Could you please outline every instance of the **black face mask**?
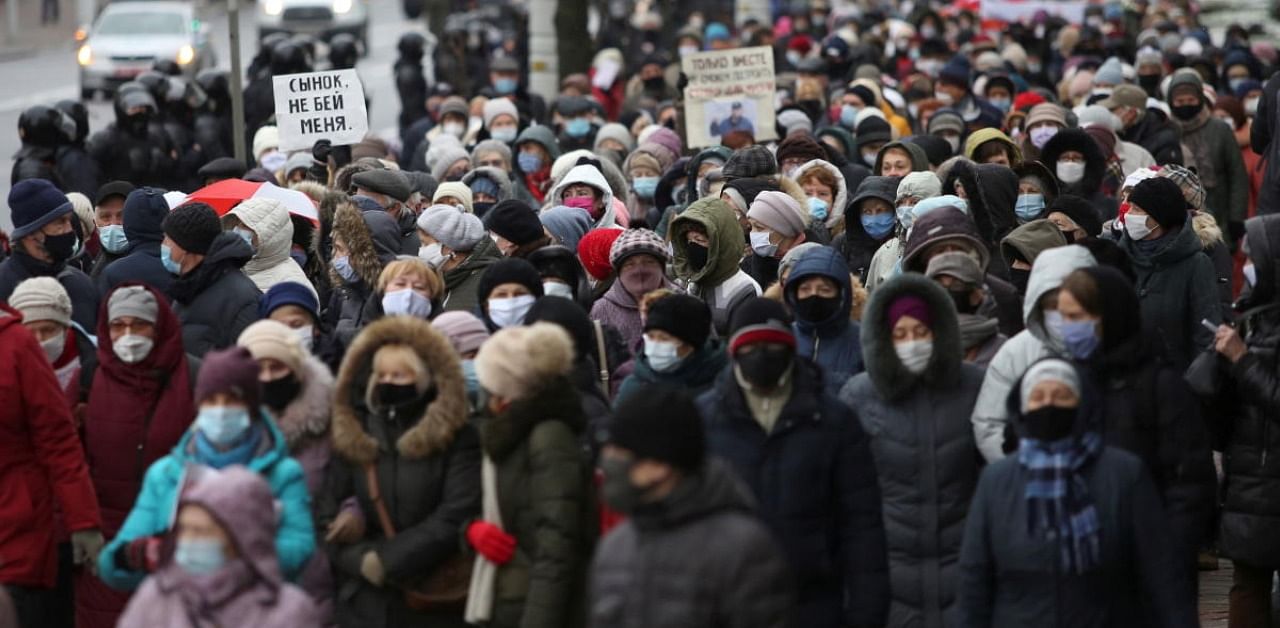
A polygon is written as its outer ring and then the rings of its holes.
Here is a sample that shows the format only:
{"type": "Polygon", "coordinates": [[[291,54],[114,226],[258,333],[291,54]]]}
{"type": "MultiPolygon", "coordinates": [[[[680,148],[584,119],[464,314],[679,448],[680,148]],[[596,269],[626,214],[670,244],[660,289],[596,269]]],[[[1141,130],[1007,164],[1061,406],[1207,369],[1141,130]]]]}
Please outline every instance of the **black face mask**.
{"type": "Polygon", "coordinates": [[[686,258],[691,269],[695,271],[700,271],[707,265],[709,253],[708,247],[691,242],[686,244],[686,258]]]}
{"type": "Polygon", "coordinates": [[[643,79],[643,85],[646,90],[653,91],[659,91],[663,89],[665,85],[665,77],[661,76],[651,77],[652,78],[643,79]]]}
{"type": "Polygon", "coordinates": [[[1016,288],[1020,295],[1025,295],[1027,289],[1030,273],[1030,269],[1010,269],[1010,280],[1016,288]]]}
{"type": "Polygon", "coordinates": [[[1024,413],[1022,429],[1024,437],[1044,442],[1051,442],[1060,440],[1070,435],[1074,425],[1078,409],[1053,406],[1046,406],[1035,410],[1024,413]]]}
{"type": "Polygon", "coordinates": [[[150,120],[150,116],[144,113],[140,113],[128,116],[125,121],[128,132],[136,136],[146,136],[148,129],[150,120]]]}
{"type": "Polygon", "coordinates": [[[1174,117],[1184,121],[1189,121],[1195,118],[1200,113],[1203,108],[1201,105],[1186,105],[1182,106],[1171,107],[1171,111],[1174,117]]]}
{"type": "Polygon", "coordinates": [[[1138,85],[1150,96],[1156,96],[1162,79],[1159,74],[1140,74],[1138,77],[1138,85]]]}
{"type": "Polygon", "coordinates": [[[840,297],[831,297],[812,296],[797,300],[795,308],[797,318],[812,323],[820,323],[831,319],[836,313],[840,306],[840,297]]]}
{"type": "Polygon", "coordinates": [[[1075,230],[1071,230],[1069,231],[1060,231],[1060,232],[1066,240],[1068,245],[1075,244],[1076,240],[1075,230]]]}
{"type": "Polygon", "coordinates": [[[760,347],[753,351],[735,356],[735,362],[744,379],[753,386],[764,389],[771,389],[776,388],[781,377],[792,364],[793,353],[790,348],[783,346],[760,347]]]}
{"type": "Polygon", "coordinates": [[[474,202],[473,205],[474,214],[482,219],[495,204],[494,202],[474,202]]]}
{"type": "Polygon", "coordinates": [[[46,234],[43,246],[52,259],[53,263],[61,263],[71,258],[74,253],[77,240],[76,234],[72,231],[65,234],[53,236],[46,234]]]}
{"type": "Polygon", "coordinates": [[[301,383],[293,373],[284,377],[262,384],[262,400],[268,407],[278,411],[283,409],[296,398],[301,388],[301,383]]]}
{"type": "Polygon", "coordinates": [[[978,307],[971,304],[972,288],[966,287],[958,288],[947,288],[948,294],[955,306],[957,313],[962,314],[974,314],[978,307]]]}
{"type": "Polygon", "coordinates": [[[635,486],[630,479],[630,472],[634,465],[634,461],[608,457],[603,457],[599,464],[603,473],[602,494],[605,503],[613,510],[624,515],[631,515],[646,504],[646,495],[651,492],[656,484],[648,486],[635,486]]]}
{"type": "Polygon", "coordinates": [[[435,399],[435,389],[431,388],[421,394],[417,392],[415,385],[379,384],[375,386],[374,396],[378,403],[386,408],[401,408],[410,404],[416,405],[421,402],[424,406],[435,399]]]}

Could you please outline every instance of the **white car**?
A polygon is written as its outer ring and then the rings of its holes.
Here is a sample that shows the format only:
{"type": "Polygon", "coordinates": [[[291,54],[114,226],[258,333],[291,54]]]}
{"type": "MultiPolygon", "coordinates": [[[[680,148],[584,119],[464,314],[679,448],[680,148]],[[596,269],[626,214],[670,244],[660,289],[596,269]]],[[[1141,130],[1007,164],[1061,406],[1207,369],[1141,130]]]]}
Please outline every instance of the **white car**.
{"type": "Polygon", "coordinates": [[[349,33],[359,40],[363,49],[367,50],[368,20],[368,0],[259,0],[257,21],[260,40],[270,34],[279,32],[311,35],[326,41],[337,33],[349,33]]]}
{"type": "Polygon", "coordinates": [[[152,69],[156,60],[173,60],[189,79],[202,69],[216,67],[216,57],[208,37],[208,26],[201,20],[194,3],[165,1],[116,1],[106,5],[75,54],[80,70],[80,86],[82,98],[89,99],[98,89],[109,92],[143,72],[152,69]]]}

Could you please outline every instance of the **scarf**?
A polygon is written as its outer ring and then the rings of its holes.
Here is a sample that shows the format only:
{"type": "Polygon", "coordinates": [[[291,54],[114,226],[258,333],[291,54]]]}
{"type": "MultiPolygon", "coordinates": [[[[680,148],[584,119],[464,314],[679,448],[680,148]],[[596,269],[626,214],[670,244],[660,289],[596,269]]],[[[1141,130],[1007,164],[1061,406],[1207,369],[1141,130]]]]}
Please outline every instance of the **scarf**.
{"type": "Polygon", "coordinates": [[[1200,180],[1201,184],[1206,190],[1218,187],[1217,166],[1214,162],[1214,152],[1210,140],[1210,134],[1203,131],[1209,123],[1213,112],[1207,107],[1203,107],[1196,117],[1188,121],[1179,120],[1175,115],[1169,118],[1179,130],[1182,138],[1182,143],[1190,153],[1194,163],[1186,164],[1188,168],[1194,166],[1200,180]]]}
{"type": "Polygon", "coordinates": [[[959,326],[962,348],[967,351],[985,342],[998,333],[998,320],[978,315],[964,314],[958,314],[957,318],[959,326]]]}
{"type": "Polygon", "coordinates": [[[1021,439],[1018,452],[1018,463],[1029,475],[1024,492],[1028,515],[1028,532],[1033,536],[1047,537],[1049,532],[1056,532],[1059,539],[1062,565],[1067,573],[1083,574],[1098,566],[1100,551],[1100,523],[1082,471],[1096,460],[1102,449],[1102,440],[1098,433],[1090,431],[1079,437],[1071,437],[1048,443],[1026,438],[1021,439]]]}
{"type": "Polygon", "coordinates": [[[235,464],[246,465],[251,461],[263,437],[264,430],[260,423],[253,423],[238,442],[226,450],[219,450],[198,428],[194,436],[195,453],[199,462],[215,469],[222,469],[235,464]]]}
{"type": "Polygon", "coordinates": [[[545,167],[538,172],[530,174],[525,174],[526,187],[540,206],[545,200],[546,194],[548,190],[548,185],[550,178],[550,167],[545,167]]]}

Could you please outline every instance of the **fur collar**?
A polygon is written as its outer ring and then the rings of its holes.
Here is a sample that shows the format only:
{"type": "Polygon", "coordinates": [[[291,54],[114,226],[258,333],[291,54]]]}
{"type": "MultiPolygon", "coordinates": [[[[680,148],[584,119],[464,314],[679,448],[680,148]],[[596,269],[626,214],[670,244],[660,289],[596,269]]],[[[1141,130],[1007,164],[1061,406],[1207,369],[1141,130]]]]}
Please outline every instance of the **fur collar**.
{"type": "Polygon", "coordinates": [[[334,384],[334,378],[327,366],[314,356],[308,355],[303,363],[302,372],[299,376],[302,386],[297,398],[292,401],[277,418],[277,423],[291,451],[304,439],[325,436],[330,426],[332,395],[334,384]]]}
{"type": "MultiPolygon", "coordinates": [[[[348,259],[351,266],[366,286],[377,286],[377,280],[383,266],[380,260],[369,229],[360,210],[350,203],[338,205],[334,215],[333,237],[342,239],[349,252],[348,259]]],[[[342,286],[347,285],[334,268],[330,267],[330,280],[332,286],[342,286]]]]}
{"type": "Polygon", "coordinates": [[[1223,244],[1224,240],[1222,231],[1213,215],[1203,211],[1197,211],[1193,215],[1191,224],[1200,240],[1202,249],[1209,249],[1217,245],[1223,244]]]}
{"type": "Polygon", "coordinates": [[[872,294],[861,328],[861,338],[867,373],[878,392],[888,401],[897,401],[913,391],[919,381],[932,388],[952,388],[959,382],[963,354],[955,309],[944,289],[933,281],[915,273],[905,273],[894,278],[879,287],[872,294]],[[925,301],[933,317],[934,348],[932,357],[924,373],[919,376],[912,374],[902,365],[889,332],[888,312],[890,305],[900,297],[908,294],[917,296],[925,301]]]}
{"type": "Polygon", "coordinates": [[[489,418],[481,425],[482,446],[486,454],[496,461],[501,461],[511,454],[529,435],[539,423],[555,420],[563,422],[576,433],[585,428],[585,421],[578,392],[567,377],[558,377],[527,399],[514,402],[503,415],[489,418]]]}
{"type": "Polygon", "coordinates": [[[344,358],[336,383],[333,412],[332,438],[335,452],[353,463],[364,464],[376,462],[381,444],[365,429],[364,424],[373,414],[363,401],[374,355],[382,345],[408,343],[424,362],[437,390],[437,396],[414,426],[403,433],[395,445],[400,455],[411,458],[426,458],[449,447],[457,430],[468,421],[468,408],[464,379],[459,359],[446,338],[424,321],[411,317],[394,316],[383,318],[369,325],[358,335],[344,358]]]}

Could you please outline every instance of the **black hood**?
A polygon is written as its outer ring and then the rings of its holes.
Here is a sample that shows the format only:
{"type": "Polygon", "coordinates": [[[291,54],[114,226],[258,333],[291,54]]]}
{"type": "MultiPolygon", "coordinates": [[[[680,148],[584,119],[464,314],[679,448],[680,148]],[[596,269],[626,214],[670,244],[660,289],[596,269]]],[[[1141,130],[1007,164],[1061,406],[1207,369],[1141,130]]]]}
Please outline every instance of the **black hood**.
{"type": "Polygon", "coordinates": [[[1053,136],[1045,145],[1041,152],[1039,161],[1045,165],[1056,176],[1056,164],[1061,154],[1070,151],[1080,152],[1085,157],[1085,173],[1082,181],[1069,185],[1058,180],[1059,191],[1064,194],[1073,194],[1087,198],[1091,198],[1098,193],[1106,172],[1106,160],[1098,144],[1086,131],[1079,129],[1063,129],[1053,136]]]}
{"type": "Polygon", "coordinates": [[[1269,214],[1250,219],[1246,223],[1246,243],[1249,257],[1253,262],[1256,270],[1257,282],[1247,299],[1247,306],[1252,307],[1272,304],[1280,295],[1280,268],[1277,264],[1277,256],[1280,256],[1280,215],[1269,214]]]}
{"type": "Polygon", "coordinates": [[[964,189],[970,209],[970,214],[980,234],[992,251],[997,251],[999,242],[1019,225],[1014,210],[1018,193],[1018,176],[1011,168],[996,164],[976,164],[967,160],[960,160],[955,163],[943,186],[944,191],[951,194],[957,181],[964,189]]]}
{"type": "Polygon", "coordinates": [[[919,381],[932,388],[951,388],[959,383],[963,353],[955,308],[950,298],[939,284],[917,273],[904,273],[893,278],[874,291],[861,322],[861,340],[867,372],[874,386],[888,401],[896,401],[911,392],[919,381]],[[911,373],[903,366],[894,346],[888,316],[889,309],[898,298],[907,295],[917,296],[925,302],[933,319],[931,326],[934,336],[933,355],[923,374],[918,376],[911,373]]]}
{"type": "Polygon", "coordinates": [[[1079,271],[1087,274],[1094,280],[1101,298],[1102,352],[1109,353],[1122,345],[1127,346],[1130,340],[1141,338],[1141,317],[1134,314],[1139,311],[1140,304],[1133,284],[1120,270],[1106,266],[1101,265],[1083,268],[1079,271]]]}

